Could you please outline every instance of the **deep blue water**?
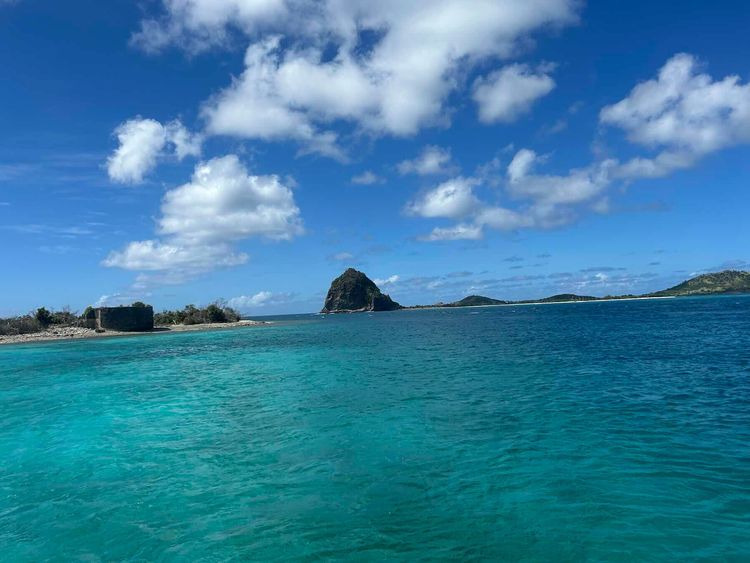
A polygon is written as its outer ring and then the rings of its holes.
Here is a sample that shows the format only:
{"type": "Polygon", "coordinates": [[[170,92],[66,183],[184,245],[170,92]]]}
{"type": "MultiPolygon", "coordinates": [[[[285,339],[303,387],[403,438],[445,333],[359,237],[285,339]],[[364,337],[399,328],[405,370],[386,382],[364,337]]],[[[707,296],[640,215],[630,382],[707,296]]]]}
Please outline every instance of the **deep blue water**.
{"type": "Polygon", "coordinates": [[[750,560],[750,297],[707,298],[421,311],[298,318],[271,327],[0,347],[0,558],[11,561],[74,560],[252,560],[325,559],[376,560],[462,559],[509,560],[750,560]]]}

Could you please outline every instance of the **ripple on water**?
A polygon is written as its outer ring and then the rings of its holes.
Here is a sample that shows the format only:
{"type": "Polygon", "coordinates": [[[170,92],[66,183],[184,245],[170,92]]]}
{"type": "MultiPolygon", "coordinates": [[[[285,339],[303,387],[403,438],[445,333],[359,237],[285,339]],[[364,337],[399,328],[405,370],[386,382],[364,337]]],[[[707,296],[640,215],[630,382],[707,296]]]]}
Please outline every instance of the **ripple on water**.
{"type": "Polygon", "coordinates": [[[8,560],[81,559],[429,559],[626,560],[750,559],[750,298],[733,297],[390,313],[319,318],[257,329],[0,348],[0,550],[8,560]]]}

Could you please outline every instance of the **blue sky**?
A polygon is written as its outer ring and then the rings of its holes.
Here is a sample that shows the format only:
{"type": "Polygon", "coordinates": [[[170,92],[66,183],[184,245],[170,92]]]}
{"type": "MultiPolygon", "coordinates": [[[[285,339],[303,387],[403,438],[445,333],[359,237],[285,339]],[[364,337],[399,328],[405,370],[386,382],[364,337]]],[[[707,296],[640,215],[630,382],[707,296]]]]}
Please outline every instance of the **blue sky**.
{"type": "Polygon", "coordinates": [[[172,0],[95,2],[0,1],[0,253],[5,269],[0,314],[22,313],[41,305],[79,309],[91,304],[146,300],[159,309],[224,299],[251,315],[317,311],[331,279],[351,265],[364,271],[404,305],[452,300],[473,292],[510,300],[570,291],[598,295],[658,290],[699,272],[747,266],[750,111],[750,9],[745,2],[578,2],[570,0],[417,0],[411,2],[348,0],[172,0]]]}

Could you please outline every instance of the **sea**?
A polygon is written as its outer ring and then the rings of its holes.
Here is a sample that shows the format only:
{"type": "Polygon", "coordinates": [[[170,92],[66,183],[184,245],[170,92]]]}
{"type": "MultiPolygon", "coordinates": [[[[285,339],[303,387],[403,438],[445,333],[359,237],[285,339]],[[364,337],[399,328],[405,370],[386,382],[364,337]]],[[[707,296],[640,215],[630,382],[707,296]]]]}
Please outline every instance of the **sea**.
{"type": "Polygon", "coordinates": [[[420,310],[367,314],[280,317],[262,327],[6,346],[0,347],[0,560],[5,561],[672,561],[750,561],[750,297],[720,297],[420,310]]]}

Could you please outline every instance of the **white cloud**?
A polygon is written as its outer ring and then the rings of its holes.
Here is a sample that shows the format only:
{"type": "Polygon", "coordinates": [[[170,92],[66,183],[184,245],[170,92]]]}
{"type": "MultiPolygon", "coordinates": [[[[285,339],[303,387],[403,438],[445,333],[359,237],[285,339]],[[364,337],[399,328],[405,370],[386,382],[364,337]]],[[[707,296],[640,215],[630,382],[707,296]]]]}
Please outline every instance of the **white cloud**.
{"type": "Polygon", "coordinates": [[[439,186],[408,207],[413,214],[428,217],[448,217],[462,221],[455,226],[435,229],[422,240],[481,238],[484,227],[507,231],[525,228],[549,229],[569,224],[585,213],[607,214],[613,209],[607,191],[617,182],[665,176],[677,170],[691,167],[705,154],[750,141],[750,84],[741,84],[738,77],[731,76],[718,81],[705,74],[698,74],[696,60],[691,55],[679,54],[667,61],[657,78],[637,85],[628,97],[613,105],[603,108],[600,114],[600,123],[622,128],[631,142],[657,150],[654,156],[638,156],[623,163],[615,159],[601,159],[581,168],[573,168],[562,174],[541,174],[534,170],[547,159],[528,149],[519,149],[507,167],[505,178],[498,178],[498,160],[479,168],[475,178],[457,178],[439,186]],[[500,188],[507,203],[501,206],[482,200],[475,193],[480,187],[500,188]],[[462,189],[447,189],[458,180],[462,189]]]}
{"type": "Polygon", "coordinates": [[[612,176],[611,172],[616,165],[615,161],[607,160],[582,169],[573,169],[563,176],[551,175],[539,175],[531,173],[534,166],[540,159],[533,150],[521,149],[515,156],[508,167],[508,179],[507,192],[514,198],[532,200],[535,204],[551,206],[563,204],[572,204],[588,201],[599,194],[610,184],[612,176]]]}
{"type": "Polygon", "coordinates": [[[534,173],[534,167],[544,159],[529,149],[520,149],[508,165],[506,180],[494,182],[491,178],[454,178],[423,194],[422,198],[406,207],[413,214],[432,218],[446,217],[463,221],[451,227],[438,227],[421,239],[427,241],[450,240],[469,240],[482,238],[484,227],[504,231],[512,231],[525,228],[549,229],[569,224],[577,218],[580,206],[600,197],[613,180],[617,167],[616,161],[608,160],[593,164],[586,168],[570,170],[566,175],[546,175],[534,173]],[[515,208],[496,205],[480,199],[474,191],[486,184],[491,185],[503,185],[505,197],[517,203],[515,208]]]}
{"type": "Polygon", "coordinates": [[[416,200],[407,205],[406,211],[410,214],[430,218],[442,217],[449,218],[461,218],[466,216],[476,209],[479,203],[472,189],[479,183],[477,179],[458,177],[447,181],[424,193],[416,200]]]}
{"type": "Polygon", "coordinates": [[[382,279],[377,278],[373,280],[376,285],[380,287],[390,285],[397,283],[400,279],[400,275],[393,275],[389,277],[382,279]]]}
{"type": "Polygon", "coordinates": [[[179,243],[166,243],[155,240],[131,241],[122,251],[110,253],[104,262],[105,266],[141,271],[189,270],[198,273],[202,273],[219,268],[239,265],[246,262],[248,258],[246,254],[234,254],[227,244],[202,245],[179,243]]]}
{"type": "Polygon", "coordinates": [[[143,181],[144,176],[156,166],[157,158],[166,144],[166,132],[163,126],[157,120],[136,118],[120,124],[115,131],[118,140],[119,146],[107,162],[108,176],[114,181],[122,183],[139,183],[143,181]]]}
{"type": "Polygon", "coordinates": [[[228,300],[228,305],[233,308],[240,310],[244,310],[256,307],[262,307],[276,300],[277,295],[269,291],[262,291],[250,296],[239,296],[228,300]]]}
{"type": "Polygon", "coordinates": [[[160,234],[178,238],[182,241],[201,243],[237,240],[254,236],[262,236],[274,239],[290,239],[302,232],[299,210],[295,204],[292,191],[281,183],[277,176],[250,176],[235,154],[220,158],[216,158],[197,166],[191,182],[168,192],[164,197],[159,228],[160,234]]]}
{"type": "Polygon", "coordinates": [[[181,160],[188,156],[198,157],[201,155],[203,138],[198,134],[193,134],[188,131],[179,120],[175,120],[167,124],[166,131],[167,142],[174,146],[174,152],[176,157],[181,160]]]}
{"type": "Polygon", "coordinates": [[[452,227],[444,228],[437,227],[429,234],[421,238],[421,240],[430,241],[455,240],[477,240],[483,237],[482,227],[478,225],[468,224],[461,223],[452,227]]]}
{"type": "Polygon", "coordinates": [[[536,153],[529,149],[520,149],[516,154],[507,168],[508,176],[511,182],[519,181],[528,174],[535,162],[538,161],[538,157],[536,153]]]}
{"type": "Polygon", "coordinates": [[[397,167],[400,174],[404,175],[408,174],[427,175],[436,175],[449,173],[455,169],[451,165],[452,158],[450,149],[447,149],[436,146],[426,146],[418,157],[412,160],[405,160],[399,163],[397,167]]]}
{"type": "Polygon", "coordinates": [[[246,311],[279,305],[287,304],[292,302],[297,294],[289,293],[279,293],[268,291],[261,291],[253,295],[245,296],[239,296],[228,300],[227,304],[231,307],[240,311],[246,311]]]}
{"type": "Polygon", "coordinates": [[[520,64],[512,64],[483,78],[476,79],[473,89],[473,98],[479,107],[479,118],[483,123],[510,122],[517,120],[521,115],[529,112],[534,102],[551,92],[555,87],[555,81],[548,75],[552,69],[548,64],[533,71],[528,65],[520,64]]]}
{"type": "Polygon", "coordinates": [[[235,266],[247,262],[247,255],[235,252],[231,243],[258,236],[276,240],[287,240],[302,233],[303,227],[291,190],[282,184],[277,176],[251,176],[234,154],[198,164],[190,182],[167,192],[164,197],[157,232],[163,239],[130,242],[122,251],[111,252],[103,262],[105,266],[145,272],[160,272],[156,278],[141,277],[141,281],[155,280],[165,283],[180,283],[186,279],[218,268],[235,266]]]}
{"type": "MultiPolygon", "coordinates": [[[[246,53],[244,73],[205,104],[203,111],[210,133],[268,140],[293,139],[315,152],[342,157],[334,135],[327,129],[333,121],[346,121],[371,134],[413,135],[426,126],[447,125],[449,113],[446,103],[450,95],[464,88],[462,75],[480,62],[512,57],[533,32],[543,28],[568,25],[576,21],[577,0],[507,0],[501,3],[484,0],[416,0],[407,2],[356,0],[330,0],[316,3],[288,0],[283,7],[275,3],[267,18],[231,18],[225,4],[237,5],[240,0],[219,2],[223,9],[207,10],[213,17],[196,16],[199,1],[167,1],[165,20],[155,27],[151,24],[138,36],[144,45],[159,46],[186,32],[202,46],[222,44],[230,30],[237,29],[251,36],[253,41],[246,53]],[[144,40],[153,31],[154,40],[144,40]]],[[[525,75],[519,71],[517,81],[522,81],[527,97],[545,87],[543,76],[530,71],[525,75]]]]}
{"type": "MultiPolygon", "coordinates": [[[[268,141],[286,139],[295,139],[303,143],[307,152],[313,152],[339,159],[344,159],[344,154],[336,145],[336,135],[331,132],[319,131],[304,112],[296,109],[293,103],[287,104],[278,91],[277,79],[287,73],[292,81],[296,75],[294,70],[287,71],[279,66],[279,50],[280,37],[274,37],[249,47],[245,56],[246,69],[241,78],[230,87],[212,98],[203,108],[203,115],[208,120],[208,133],[260,139],[268,141]]],[[[290,86],[303,90],[314,88],[313,84],[299,82],[290,86]]]]}
{"type": "Polygon", "coordinates": [[[371,185],[385,182],[385,179],[377,175],[373,172],[368,170],[358,175],[356,175],[351,178],[351,182],[354,184],[363,185],[371,185]]]}
{"type": "Polygon", "coordinates": [[[180,161],[187,156],[200,156],[202,139],[199,135],[191,134],[177,119],[165,126],[155,120],[136,117],[119,125],[114,132],[120,145],[107,160],[107,171],[111,180],[121,183],[137,184],[143,182],[145,176],[154,169],[159,159],[165,155],[165,149],[169,146],[180,161]]]}
{"type": "Polygon", "coordinates": [[[340,252],[330,256],[331,261],[332,260],[337,261],[349,261],[354,259],[354,255],[348,252],[340,252]]]}
{"type": "Polygon", "coordinates": [[[710,153],[729,147],[750,142],[750,84],[742,84],[739,77],[734,75],[716,81],[709,74],[699,73],[699,64],[693,56],[684,53],[673,56],[660,70],[657,77],[637,85],[626,98],[601,110],[600,115],[601,124],[622,128],[630,141],[660,151],[654,158],[635,158],[622,167],[621,176],[625,178],[652,177],[664,176],[676,170],[690,167],[700,158],[710,153]]]}
{"type": "Polygon", "coordinates": [[[287,15],[287,3],[283,0],[161,0],[165,13],[161,18],[146,19],[142,22],[140,31],[133,35],[132,43],[148,52],[158,51],[171,44],[178,44],[190,52],[198,52],[227,43],[230,37],[229,30],[233,28],[249,34],[287,15]]]}
{"type": "Polygon", "coordinates": [[[476,217],[476,222],[478,226],[487,226],[494,229],[504,231],[510,231],[533,226],[534,222],[533,218],[527,214],[497,206],[487,206],[482,208],[476,217]]]}

